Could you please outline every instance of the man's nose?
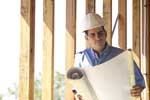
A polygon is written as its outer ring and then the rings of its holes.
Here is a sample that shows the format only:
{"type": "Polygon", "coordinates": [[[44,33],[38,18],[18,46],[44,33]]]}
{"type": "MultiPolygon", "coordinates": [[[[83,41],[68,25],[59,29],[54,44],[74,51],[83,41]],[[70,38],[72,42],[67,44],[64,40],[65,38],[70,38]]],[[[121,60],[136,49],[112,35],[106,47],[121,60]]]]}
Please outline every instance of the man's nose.
{"type": "Polygon", "coordinates": [[[95,36],[98,41],[101,37],[101,35],[97,33],[96,34],[95,36]]]}

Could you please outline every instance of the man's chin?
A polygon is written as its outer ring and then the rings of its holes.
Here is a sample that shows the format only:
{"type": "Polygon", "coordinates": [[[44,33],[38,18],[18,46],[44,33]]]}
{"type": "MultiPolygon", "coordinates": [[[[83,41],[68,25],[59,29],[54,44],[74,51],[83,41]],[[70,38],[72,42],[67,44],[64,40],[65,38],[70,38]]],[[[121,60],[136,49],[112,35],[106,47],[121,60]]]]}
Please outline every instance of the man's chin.
{"type": "Polygon", "coordinates": [[[101,48],[105,46],[105,44],[99,43],[95,45],[100,48],[101,48]]]}
{"type": "Polygon", "coordinates": [[[94,48],[97,50],[98,50],[98,51],[103,49],[105,45],[98,45],[94,48]]]}

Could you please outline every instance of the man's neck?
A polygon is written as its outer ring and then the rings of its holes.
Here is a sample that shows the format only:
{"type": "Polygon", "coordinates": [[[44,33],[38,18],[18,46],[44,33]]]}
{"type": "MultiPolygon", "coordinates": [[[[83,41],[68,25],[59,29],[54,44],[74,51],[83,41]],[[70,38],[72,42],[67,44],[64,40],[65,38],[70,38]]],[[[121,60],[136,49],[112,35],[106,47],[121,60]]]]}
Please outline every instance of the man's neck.
{"type": "Polygon", "coordinates": [[[93,49],[95,53],[99,55],[105,48],[107,44],[106,42],[105,46],[95,49],[93,49]]]}

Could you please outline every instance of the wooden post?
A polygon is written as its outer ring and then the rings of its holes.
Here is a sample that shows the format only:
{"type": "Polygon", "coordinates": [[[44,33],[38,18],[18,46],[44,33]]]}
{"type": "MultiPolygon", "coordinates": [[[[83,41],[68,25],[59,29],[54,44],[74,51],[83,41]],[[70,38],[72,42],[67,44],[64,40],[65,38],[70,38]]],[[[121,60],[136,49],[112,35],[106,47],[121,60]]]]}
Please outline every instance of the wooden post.
{"type": "Polygon", "coordinates": [[[105,28],[107,32],[107,41],[111,46],[112,42],[112,0],[103,0],[103,16],[105,23],[105,28]]]}
{"type": "Polygon", "coordinates": [[[146,95],[146,100],[150,100],[150,0],[146,0],[146,5],[143,6],[146,7],[146,88],[147,86],[146,95]]]}
{"type": "Polygon", "coordinates": [[[86,14],[91,12],[95,12],[95,0],[86,0],[86,14]]]}
{"type": "Polygon", "coordinates": [[[118,0],[118,11],[119,15],[118,26],[118,43],[121,48],[126,49],[127,45],[127,17],[126,12],[127,14],[127,8],[126,10],[127,6],[127,1],[125,0],[118,0]]]}
{"type": "Polygon", "coordinates": [[[132,2],[133,6],[132,5],[133,9],[133,17],[132,15],[133,23],[133,42],[132,40],[133,46],[133,50],[136,54],[138,57],[139,59],[140,57],[140,0],[133,0],[133,4],[132,2]]]}
{"type": "Polygon", "coordinates": [[[150,28],[149,30],[150,24],[150,0],[146,0],[141,3],[143,3],[142,6],[142,11],[143,11],[142,15],[143,19],[142,17],[143,24],[142,22],[143,26],[142,24],[143,28],[142,26],[142,36],[141,34],[142,38],[142,50],[141,48],[142,52],[141,57],[143,58],[141,60],[142,70],[143,71],[146,84],[146,90],[144,95],[146,95],[144,99],[149,100],[150,100],[150,28]]]}
{"type": "MultiPolygon", "coordinates": [[[[133,59],[137,61],[134,61],[139,63],[136,65],[140,65],[141,63],[139,59],[140,59],[140,0],[133,0],[132,3],[132,8],[133,14],[132,15],[133,25],[132,23],[133,27],[133,42],[132,40],[133,47],[133,51],[136,55],[138,59],[133,59]]],[[[139,100],[141,100],[141,98],[136,99],[139,100]]],[[[141,68],[141,66],[137,66],[140,68],[141,68]]]]}
{"type": "Polygon", "coordinates": [[[44,14],[44,32],[43,49],[43,71],[42,76],[43,74],[42,87],[42,100],[54,100],[53,95],[53,89],[54,77],[53,79],[54,73],[54,0],[44,0],[44,6],[43,4],[44,14]]]}
{"type": "MultiPolygon", "coordinates": [[[[76,0],[67,0],[66,3],[66,70],[67,70],[71,67],[73,67],[74,61],[74,56],[76,48],[75,46],[76,44],[76,0]]],[[[69,83],[66,79],[66,88],[65,99],[63,100],[72,100],[74,99],[73,96],[71,89],[71,84],[69,84],[69,83]]]]}
{"type": "MultiPolygon", "coordinates": [[[[86,14],[90,13],[92,13],[90,12],[95,13],[95,0],[86,0],[86,14]]],[[[89,48],[90,46],[87,40],[86,42],[85,40],[86,44],[86,48],[89,48]]]]}
{"type": "Polygon", "coordinates": [[[20,72],[19,79],[19,100],[34,100],[34,50],[35,32],[35,0],[21,0],[21,40],[20,57],[20,65],[19,74],[20,72]]]}

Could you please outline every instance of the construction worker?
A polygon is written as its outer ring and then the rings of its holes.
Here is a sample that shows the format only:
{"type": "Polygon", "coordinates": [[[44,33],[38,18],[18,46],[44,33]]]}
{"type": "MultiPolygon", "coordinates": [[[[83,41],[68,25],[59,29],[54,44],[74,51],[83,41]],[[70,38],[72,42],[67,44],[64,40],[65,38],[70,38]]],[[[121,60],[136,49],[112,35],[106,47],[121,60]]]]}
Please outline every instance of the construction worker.
{"type": "MultiPolygon", "coordinates": [[[[83,51],[80,52],[75,55],[75,61],[74,65],[75,67],[94,66],[105,62],[111,59],[119,54],[125,50],[111,46],[106,42],[107,32],[105,29],[104,21],[101,16],[97,15],[99,14],[92,13],[88,13],[84,18],[82,24],[82,32],[86,33],[85,34],[85,39],[87,42],[89,46],[89,48],[87,48],[83,51]]],[[[139,97],[140,96],[142,91],[145,87],[145,82],[143,77],[140,71],[135,62],[134,63],[134,68],[135,80],[136,84],[131,90],[131,95],[135,97],[139,97]]],[[[76,72],[74,76],[76,76],[77,73],[76,72]]],[[[83,98],[84,100],[84,97],[83,98]]]]}

